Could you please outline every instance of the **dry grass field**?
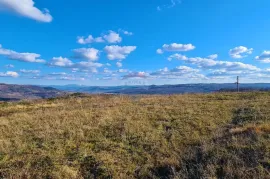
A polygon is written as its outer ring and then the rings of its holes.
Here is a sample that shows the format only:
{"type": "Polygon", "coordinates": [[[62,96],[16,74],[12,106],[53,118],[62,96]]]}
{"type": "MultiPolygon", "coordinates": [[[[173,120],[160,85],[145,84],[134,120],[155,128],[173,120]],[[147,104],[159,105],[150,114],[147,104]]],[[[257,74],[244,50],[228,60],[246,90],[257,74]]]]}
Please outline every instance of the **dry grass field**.
{"type": "Polygon", "coordinates": [[[6,102],[0,103],[0,178],[68,178],[72,179],[87,178],[121,178],[125,179],[140,178],[193,178],[270,178],[270,93],[262,92],[254,92],[252,93],[228,93],[196,94],[161,96],[156,95],[142,96],[98,95],[82,95],[76,94],[66,97],[44,100],[14,102],[6,102]]]}

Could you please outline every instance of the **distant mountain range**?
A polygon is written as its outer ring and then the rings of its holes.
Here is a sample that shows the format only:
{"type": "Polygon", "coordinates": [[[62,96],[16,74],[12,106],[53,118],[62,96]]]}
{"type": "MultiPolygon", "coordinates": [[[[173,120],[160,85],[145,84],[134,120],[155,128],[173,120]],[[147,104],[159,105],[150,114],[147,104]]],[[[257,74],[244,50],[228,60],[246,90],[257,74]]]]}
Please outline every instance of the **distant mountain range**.
{"type": "MultiPolygon", "coordinates": [[[[77,92],[94,94],[99,93],[122,94],[172,94],[195,93],[207,93],[223,91],[236,91],[236,86],[235,84],[231,84],[227,83],[229,84],[189,84],[167,85],[161,85],[139,86],[86,86],[76,85],[54,86],[50,86],[52,87],[60,90],[73,92],[77,92]]],[[[253,84],[241,84],[240,87],[240,91],[250,91],[255,90],[266,91],[270,90],[270,83],[255,83],[253,84]]]]}
{"type": "MultiPolygon", "coordinates": [[[[50,87],[44,86],[22,85],[4,84],[0,83],[0,101],[16,101],[24,99],[36,99],[51,98],[65,95],[71,93],[78,93],[101,94],[126,94],[130,95],[145,94],[173,94],[196,93],[202,93],[221,92],[230,91],[228,92],[236,91],[236,84],[189,84],[167,85],[161,85],[139,86],[83,86],[79,85],[49,86],[50,87]]],[[[240,91],[270,91],[270,83],[258,83],[254,84],[240,84],[240,91]]]]}
{"type": "Polygon", "coordinates": [[[50,98],[59,96],[67,94],[68,93],[51,87],[44,87],[28,85],[20,85],[6,84],[0,83],[0,101],[18,101],[24,99],[35,99],[50,98]]]}

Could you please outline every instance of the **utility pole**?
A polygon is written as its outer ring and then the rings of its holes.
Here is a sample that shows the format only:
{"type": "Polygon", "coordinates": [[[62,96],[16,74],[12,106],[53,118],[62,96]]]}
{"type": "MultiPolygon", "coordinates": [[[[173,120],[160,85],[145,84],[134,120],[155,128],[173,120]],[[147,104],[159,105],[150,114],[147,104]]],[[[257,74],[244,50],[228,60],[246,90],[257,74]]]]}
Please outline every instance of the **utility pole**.
{"type": "Polygon", "coordinates": [[[239,76],[237,76],[237,83],[236,81],[237,87],[237,92],[239,92],[240,91],[239,86],[240,82],[239,84],[239,76]]]}

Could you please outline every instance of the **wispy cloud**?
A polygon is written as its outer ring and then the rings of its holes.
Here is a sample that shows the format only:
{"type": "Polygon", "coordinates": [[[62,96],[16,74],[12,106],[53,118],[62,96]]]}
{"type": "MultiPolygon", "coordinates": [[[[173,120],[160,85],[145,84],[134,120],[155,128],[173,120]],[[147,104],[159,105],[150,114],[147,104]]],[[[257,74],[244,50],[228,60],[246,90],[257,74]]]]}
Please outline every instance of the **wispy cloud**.
{"type": "Polygon", "coordinates": [[[40,70],[31,70],[21,69],[20,72],[26,74],[39,74],[40,72],[40,70]]]}
{"type": "Polygon", "coordinates": [[[162,9],[167,9],[175,7],[177,5],[182,3],[182,1],[180,0],[170,0],[170,3],[168,4],[163,5],[159,6],[157,6],[157,10],[160,11],[164,10],[162,9]]]}

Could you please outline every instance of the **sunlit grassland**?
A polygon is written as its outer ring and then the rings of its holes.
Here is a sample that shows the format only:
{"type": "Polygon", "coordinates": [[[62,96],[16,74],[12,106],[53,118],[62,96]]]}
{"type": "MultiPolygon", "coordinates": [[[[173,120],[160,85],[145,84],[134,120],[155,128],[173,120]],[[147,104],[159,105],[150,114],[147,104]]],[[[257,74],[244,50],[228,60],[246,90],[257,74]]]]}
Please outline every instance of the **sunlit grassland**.
{"type": "Polygon", "coordinates": [[[221,93],[205,94],[130,96],[122,95],[73,95],[66,97],[46,100],[26,101],[11,103],[4,102],[0,104],[0,178],[150,178],[218,178],[222,177],[233,178],[251,178],[257,176],[264,178],[270,175],[270,93],[258,92],[251,93],[221,93]]]}

